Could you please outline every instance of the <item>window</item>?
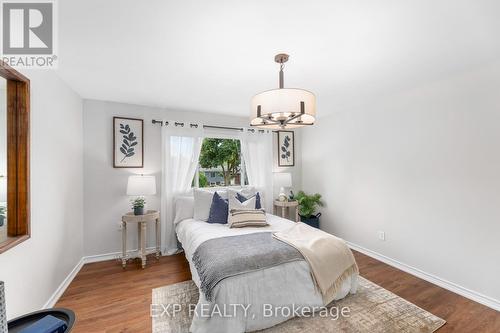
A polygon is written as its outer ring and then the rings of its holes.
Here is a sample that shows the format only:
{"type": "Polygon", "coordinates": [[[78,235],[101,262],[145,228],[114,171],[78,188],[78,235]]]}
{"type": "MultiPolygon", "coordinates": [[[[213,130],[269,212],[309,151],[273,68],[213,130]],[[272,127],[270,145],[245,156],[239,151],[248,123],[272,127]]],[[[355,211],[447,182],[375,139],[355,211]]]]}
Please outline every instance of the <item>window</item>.
{"type": "Polygon", "coordinates": [[[0,170],[0,253],[1,253],[29,238],[30,234],[29,183],[29,80],[21,74],[0,61],[0,170]]]}
{"type": "Polygon", "coordinates": [[[242,163],[240,141],[236,139],[206,138],[203,141],[199,160],[198,175],[198,185],[195,178],[193,185],[200,187],[227,186],[232,185],[243,185],[248,184],[244,171],[244,163],[242,163]]]}

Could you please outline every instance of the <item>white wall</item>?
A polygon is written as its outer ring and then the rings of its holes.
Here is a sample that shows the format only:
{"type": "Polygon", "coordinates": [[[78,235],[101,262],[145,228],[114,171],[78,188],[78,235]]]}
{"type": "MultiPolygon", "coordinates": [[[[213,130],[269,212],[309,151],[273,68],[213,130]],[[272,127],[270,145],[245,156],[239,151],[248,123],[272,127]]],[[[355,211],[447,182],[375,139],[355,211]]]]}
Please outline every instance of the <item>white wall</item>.
{"type": "MultiPolygon", "coordinates": [[[[292,177],[292,187],[285,190],[293,190],[295,194],[302,189],[302,147],[302,129],[298,129],[294,130],[295,150],[295,167],[278,167],[278,151],[279,153],[278,144],[277,133],[273,133],[273,172],[278,173],[284,172],[285,173],[290,173],[292,177]]],[[[279,194],[280,187],[279,184],[274,184],[274,195],[276,198],[279,194]]]]}
{"type": "MultiPolygon", "coordinates": [[[[161,131],[160,126],[151,124],[151,119],[165,119],[181,121],[196,121],[211,125],[244,127],[248,126],[248,119],[243,117],[183,111],[174,111],[142,106],[92,100],[84,100],[84,202],[85,212],[84,232],[85,256],[113,253],[121,251],[121,232],[119,228],[119,223],[124,212],[130,211],[129,197],[125,196],[127,179],[130,174],[135,173],[154,174],[157,179],[157,196],[148,198],[148,206],[152,209],[158,209],[160,205],[161,153],[161,131]],[[145,160],[143,169],[114,169],[112,165],[112,116],[123,116],[144,119],[145,160]]],[[[137,233],[134,229],[128,231],[128,249],[137,249],[137,233]]],[[[149,227],[148,246],[154,246],[154,229],[149,227]]],[[[297,167],[286,169],[295,173],[300,179],[300,172],[297,167]]]]}
{"type": "Polygon", "coordinates": [[[83,238],[82,234],[83,224],[83,163],[82,152],[83,138],[82,115],[82,101],[54,72],[42,70],[25,71],[25,74],[31,81],[31,238],[4,253],[0,254],[0,280],[6,281],[7,313],[9,318],[42,308],[63,281],[83,256],[83,238]]]}
{"type": "Polygon", "coordinates": [[[500,301],[500,285],[496,282],[500,272],[500,89],[500,62],[478,70],[426,85],[405,93],[352,109],[338,110],[331,115],[320,119],[314,128],[306,129],[303,135],[303,183],[307,191],[322,193],[327,206],[323,209],[322,228],[356,244],[500,301]],[[386,242],[378,240],[377,231],[386,231],[386,242]]]}

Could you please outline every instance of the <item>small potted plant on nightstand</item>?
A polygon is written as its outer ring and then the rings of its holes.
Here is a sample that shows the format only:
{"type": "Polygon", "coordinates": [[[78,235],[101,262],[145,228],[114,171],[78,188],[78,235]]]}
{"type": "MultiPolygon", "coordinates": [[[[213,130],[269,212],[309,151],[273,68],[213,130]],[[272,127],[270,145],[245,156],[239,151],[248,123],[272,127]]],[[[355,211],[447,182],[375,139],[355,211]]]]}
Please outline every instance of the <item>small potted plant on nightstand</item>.
{"type": "Polygon", "coordinates": [[[299,214],[302,222],[319,229],[319,220],[321,213],[314,214],[316,211],[318,206],[323,206],[323,202],[321,200],[321,195],[317,193],[313,195],[307,195],[304,191],[299,191],[295,197],[298,202],[299,214]]]}
{"type": "Polygon", "coordinates": [[[145,213],[145,206],[146,202],[144,197],[139,197],[133,200],[132,201],[132,206],[134,213],[134,215],[144,215],[145,213]]]}

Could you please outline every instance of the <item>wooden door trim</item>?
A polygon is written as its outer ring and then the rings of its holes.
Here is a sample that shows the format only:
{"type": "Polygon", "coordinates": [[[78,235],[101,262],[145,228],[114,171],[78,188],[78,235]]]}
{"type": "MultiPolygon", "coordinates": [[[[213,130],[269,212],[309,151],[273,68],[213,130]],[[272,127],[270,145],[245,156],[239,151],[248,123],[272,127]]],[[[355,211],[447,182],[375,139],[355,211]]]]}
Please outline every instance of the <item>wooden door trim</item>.
{"type": "Polygon", "coordinates": [[[7,80],[7,206],[8,214],[7,226],[8,240],[0,244],[0,253],[4,252],[25,240],[30,238],[31,233],[30,222],[30,80],[23,75],[0,61],[0,76],[7,80]]]}

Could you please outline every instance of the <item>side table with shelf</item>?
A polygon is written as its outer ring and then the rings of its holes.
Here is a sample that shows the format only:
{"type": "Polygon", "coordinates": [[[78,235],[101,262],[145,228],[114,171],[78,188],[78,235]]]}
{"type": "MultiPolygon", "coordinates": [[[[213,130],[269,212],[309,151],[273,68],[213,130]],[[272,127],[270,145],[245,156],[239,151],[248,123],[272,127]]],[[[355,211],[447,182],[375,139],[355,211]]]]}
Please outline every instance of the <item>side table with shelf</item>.
{"type": "Polygon", "coordinates": [[[158,211],[149,210],[143,215],[134,215],[133,211],[122,216],[122,267],[125,268],[127,263],[127,224],[136,223],[138,228],[138,256],[141,260],[142,268],[145,268],[146,264],[146,246],[147,224],[151,222],[155,222],[156,242],[156,258],[159,259],[160,255],[160,244],[161,238],[160,215],[158,211]]]}
{"type": "Polygon", "coordinates": [[[296,222],[300,222],[299,212],[298,205],[298,201],[295,200],[291,201],[283,201],[275,200],[274,203],[274,214],[277,215],[279,210],[280,212],[281,210],[281,217],[285,218],[289,218],[286,216],[290,216],[290,219],[295,221],[296,222]],[[291,218],[290,213],[290,208],[294,208],[295,212],[294,219],[291,218]]]}

